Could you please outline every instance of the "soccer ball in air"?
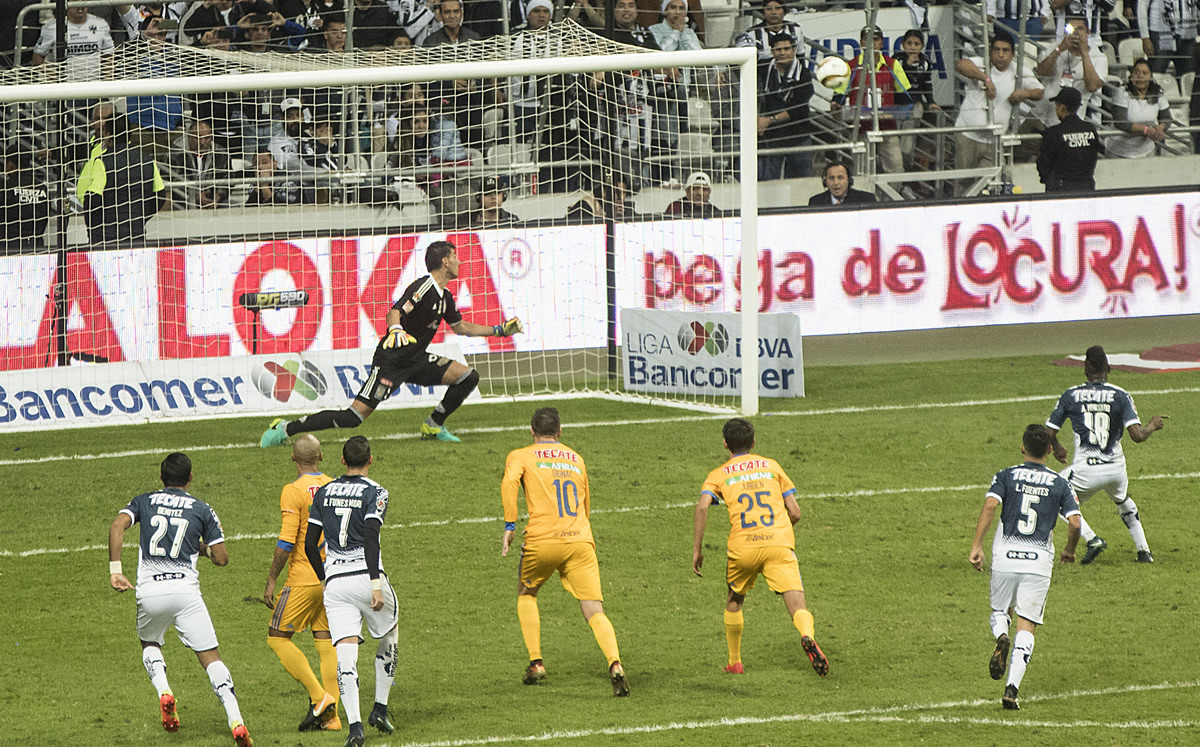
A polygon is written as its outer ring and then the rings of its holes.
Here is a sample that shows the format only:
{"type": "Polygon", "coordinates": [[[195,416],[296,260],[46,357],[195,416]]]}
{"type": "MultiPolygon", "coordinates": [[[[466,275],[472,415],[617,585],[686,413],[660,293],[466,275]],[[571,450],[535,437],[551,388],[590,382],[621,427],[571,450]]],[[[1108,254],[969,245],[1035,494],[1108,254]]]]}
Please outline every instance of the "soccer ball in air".
{"type": "Polygon", "coordinates": [[[832,90],[836,90],[848,83],[851,72],[849,64],[842,57],[832,56],[825,56],[817,66],[815,76],[822,86],[832,90]]]}

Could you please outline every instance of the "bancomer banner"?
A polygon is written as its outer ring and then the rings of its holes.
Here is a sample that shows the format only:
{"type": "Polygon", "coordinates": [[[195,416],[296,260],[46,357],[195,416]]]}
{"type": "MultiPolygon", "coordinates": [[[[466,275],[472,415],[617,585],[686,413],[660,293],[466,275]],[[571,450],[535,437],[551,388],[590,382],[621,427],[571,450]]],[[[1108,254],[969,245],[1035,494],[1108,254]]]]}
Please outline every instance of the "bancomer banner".
{"type": "MultiPolygon", "coordinates": [[[[206,359],[64,367],[44,370],[24,388],[0,387],[0,426],[23,429],[76,427],[85,425],[135,423],[204,417],[239,416],[279,412],[303,412],[345,408],[369,375],[372,349],[294,354],[246,356],[233,359],[206,359]]],[[[402,385],[380,408],[435,406],[442,397],[441,388],[402,385]]],[[[454,344],[431,344],[429,352],[466,363],[463,354],[454,344]]],[[[477,390],[468,401],[480,398],[477,390]]]]}
{"type": "MultiPolygon", "coordinates": [[[[694,313],[622,308],[622,358],[625,386],[629,391],[713,395],[738,395],[742,386],[742,347],[754,342],[742,339],[740,315],[735,313],[694,313]]],[[[759,318],[759,336],[756,347],[759,360],[759,396],[780,398],[804,396],[800,321],[794,314],[761,314],[759,318]]]]}

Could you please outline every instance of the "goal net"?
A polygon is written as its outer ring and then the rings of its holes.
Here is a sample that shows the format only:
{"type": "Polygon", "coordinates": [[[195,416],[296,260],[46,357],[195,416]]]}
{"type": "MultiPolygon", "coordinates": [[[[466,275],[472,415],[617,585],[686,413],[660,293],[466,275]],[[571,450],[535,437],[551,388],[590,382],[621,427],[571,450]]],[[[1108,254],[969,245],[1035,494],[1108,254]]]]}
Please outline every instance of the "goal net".
{"type": "MultiPolygon", "coordinates": [[[[757,267],[753,50],[649,52],[596,35],[567,20],[540,31],[430,48],[360,52],[263,53],[180,46],[146,34],[105,53],[23,67],[0,73],[0,121],[8,168],[5,193],[14,195],[0,267],[0,427],[69,427],[93,423],[292,412],[344,405],[364,381],[391,302],[425,270],[423,249],[438,239],[455,243],[462,265],[449,287],[466,319],[489,326],[520,316],[526,333],[510,338],[463,338],[443,329],[436,348],[479,369],[481,397],[629,396],[704,407],[757,409],[757,356],[737,338],[757,339],[757,282],[741,285],[740,266],[757,267]],[[681,363],[655,362],[665,347],[685,357],[681,363]]],[[[436,403],[441,391],[405,385],[384,406],[436,403]]]]}

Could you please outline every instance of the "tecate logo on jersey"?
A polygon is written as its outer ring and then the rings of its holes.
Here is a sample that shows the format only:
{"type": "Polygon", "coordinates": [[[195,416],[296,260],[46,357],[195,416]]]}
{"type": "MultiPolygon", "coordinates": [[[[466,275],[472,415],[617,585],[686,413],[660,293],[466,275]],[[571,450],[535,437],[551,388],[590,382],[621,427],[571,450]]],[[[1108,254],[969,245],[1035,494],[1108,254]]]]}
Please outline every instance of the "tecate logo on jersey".
{"type": "Polygon", "coordinates": [[[704,323],[697,321],[692,321],[681,326],[677,334],[677,338],[681,349],[694,356],[704,351],[713,356],[723,354],[728,347],[729,341],[729,334],[724,325],[711,321],[704,323]]]}
{"type": "Polygon", "coordinates": [[[271,361],[266,361],[260,366],[254,367],[251,372],[251,379],[262,395],[286,403],[294,392],[310,402],[325,394],[328,388],[326,379],[317,366],[309,361],[288,360],[281,364],[271,361]]]}

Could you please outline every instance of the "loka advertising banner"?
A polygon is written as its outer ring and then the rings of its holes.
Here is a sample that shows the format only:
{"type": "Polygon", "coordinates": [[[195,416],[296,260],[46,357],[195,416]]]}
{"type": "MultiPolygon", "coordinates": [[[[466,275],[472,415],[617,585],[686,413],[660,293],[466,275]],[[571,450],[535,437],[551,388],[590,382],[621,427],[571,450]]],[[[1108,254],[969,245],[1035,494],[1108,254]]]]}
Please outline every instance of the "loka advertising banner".
{"type": "MultiPolygon", "coordinates": [[[[624,384],[629,391],[715,395],[738,395],[743,382],[741,362],[742,348],[747,342],[742,339],[740,315],[735,313],[692,313],[627,308],[621,310],[624,384]]],[[[757,347],[759,362],[759,396],[781,398],[804,396],[804,388],[800,321],[795,314],[760,314],[757,347]]]]}
{"type": "MultiPolygon", "coordinates": [[[[78,427],[86,425],[140,423],[206,417],[312,412],[346,407],[369,375],[373,349],[199,359],[188,361],[156,361],[74,366],[0,376],[0,427],[24,430],[78,427]]],[[[380,408],[435,406],[441,400],[443,388],[402,385],[380,408]]],[[[432,344],[429,352],[465,362],[462,352],[454,344],[432,344]]],[[[258,436],[246,433],[247,440],[258,436]]],[[[477,390],[471,399],[480,398],[477,390]]]]}
{"type": "MultiPolygon", "coordinates": [[[[798,313],[806,336],[986,325],[1053,322],[1200,313],[1200,298],[1189,279],[1200,262],[1200,194],[1187,193],[1065,200],[1041,200],[852,211],[813,212],[760,218],[757,277],[761,311],[798,313]]],[[[623,248],[618,300],[619,306],[705,312],[739,310],[742,275],[734,220],[640,224],[620,227],[618,246],[623,248]]]]}
{"type": "Polygon", "coordinates": [[[466,320],[491,326],[517,315],[526,321],[526,334],[510,338],[454,338],[466,353],[603,347],[606,339],[605,250],[603,226],[515,231],[309,239],[70,253],[61,269],[54,255],[0,257],[0,372],[43,367],[56,360],[60,352],[84,361],[121,362],[344,350],[373,346],[385,330],[386,311],[408,284],[425,274],[424,251],[431,242],[447,238],[456,245],[461,263],[458,277],[447,285],[466,320]],[[255,313],[245,302],[261,293],[305,291],[306,303],[255,313]],[[56,285],[67,310],[65,330],[57,329],[54,300],[56,285]]]}

